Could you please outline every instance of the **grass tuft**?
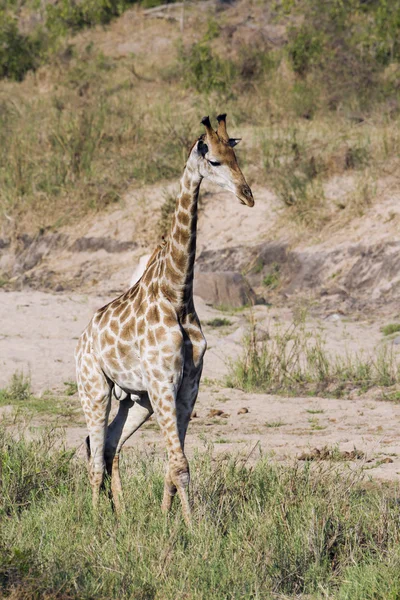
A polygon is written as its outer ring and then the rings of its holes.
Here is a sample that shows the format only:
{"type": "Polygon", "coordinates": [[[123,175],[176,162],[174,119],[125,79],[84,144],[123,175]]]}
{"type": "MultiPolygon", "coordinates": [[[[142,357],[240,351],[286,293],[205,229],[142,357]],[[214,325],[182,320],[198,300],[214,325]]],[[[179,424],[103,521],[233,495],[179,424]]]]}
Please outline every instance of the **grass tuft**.
{"type": "Polygon", "coordinates": [[[384,336],[387,336],[400,332],[400,323],[392,323],[386,325],[381,328],[381,330],[384,336]]]}
{"type": "Polygon", "coordinates": [[[347,353],[343,356],[333,356],[328,353],[321,331],[308,331],[302,318],[298,321],[296,321],[284,330],[277,329],[268,341],[258,343],[254,323],[251,324],[250,331],[243,341],[244,350],[241,356],[230,365],[230,371],[226,383],[230,387],[235,387],[248,391],[258,390],[267,392],[300,393],[325,393],[329,395],[339,396],[348,388],[357,388],[364,391],[375,386],[390,387],[400,383],[400,366],[394,354],[393,347],[386,346],[377,350],[374,356],[366,357],[361,354],[353,354],[347,353]]]}
{"type": "Polygon", "coordinates": [[[26,376],[22,371],[17,371],[12,375],[9,386],[0,391],[0,404],[6,405],[7,404],[23,404],[30,400],[32,396],[30,376],[26,376]]]}
{"type": "Polygon", "coordinates": [[[220,327],[230,326],[232,323],[231,321],[225,318],[221,318],[217,317],[213,319],[208,321],[207,320],[207,325],[211,327],[217,328],[220,327]]]}

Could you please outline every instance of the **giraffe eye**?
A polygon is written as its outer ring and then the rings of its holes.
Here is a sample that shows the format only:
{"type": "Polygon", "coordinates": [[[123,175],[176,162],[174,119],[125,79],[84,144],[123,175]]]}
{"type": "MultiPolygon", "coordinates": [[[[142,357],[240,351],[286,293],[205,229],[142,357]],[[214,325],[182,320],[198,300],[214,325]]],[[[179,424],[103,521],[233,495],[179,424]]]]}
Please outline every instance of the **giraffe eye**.
{"type": "Polygon", "coordinates": [[[208,160],[209,164],[212,164],[210,165],[217,167],[215,166],[220,166],[221,164],[220,162],[208,160]]]}

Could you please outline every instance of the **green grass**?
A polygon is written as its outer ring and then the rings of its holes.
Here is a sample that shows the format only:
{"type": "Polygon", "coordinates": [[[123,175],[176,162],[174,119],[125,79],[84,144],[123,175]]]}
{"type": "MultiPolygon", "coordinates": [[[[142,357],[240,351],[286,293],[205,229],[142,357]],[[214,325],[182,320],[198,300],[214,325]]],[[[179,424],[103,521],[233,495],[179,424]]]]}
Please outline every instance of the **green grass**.
{"type": "Polygon", "coordinates": [[[68,381],[64,382],[66,396],[72,396],[76,394],[77,394],[78,389],[77,387],[77,383],[74,381],[68,381]]]}
{"type": "Polygon", "coordinates": [[[381,330],[384,336],[387,336],[400,332],[400,323],[392,323],[386,325],[381,328],[381,330]]]}
{"type": "Polygon", "coordinates": [[[217,318],[207,321],[207,325],[211,327],[216,328],[228,326],[232,325],[232,322],[225,318],[216,317],[217,318]]]}
{"type": "Polygon", "coordinates": [[[289,326],[284,330],[278,328],[267,342],[257,342],[255,327],[251,324],[249,333],[244,339],[243,344],[244,350],[237,360],[231,363],[226,385],[249,391],[259,391],[280,393],[319,394],[340,396],[349,388],[365,391],[373,387],[389,388],[400,383],[400,365],[391,345],[378,348],[372,356],[347,352],[341,355],[333,355],[327,351],[324,337],[320,330],[308,331],[304,321],[300,319],[289,326]]]}
{"type": "Polygon", "coordinates": [[[277,263],[273,264],[271,268],[271,272],[266,275],[263,279],[262,284],[272,290],[279,286],[280,278],[280,267],[277,263]]]}
{"type": "Polygon", "coordinates": [[[310,418],[308,420],[310,424],[311,430],[315,431],[322,430],[326,429],[326,426],[324,426],[320,425],[319,420],[318,418],[314,417],[310,418]]]}
{"type": "Polygon", "coordinates": [[[66,390],[65,395],[56,395],[51,392],[45,392],[38,398],[32,393],[30,377],[21,372],[17,371],[12,376],[9,384],[6,388],[0,389],[0,406],[12,406],[21,414],[31,417],[35,414],[41,414],[59,418],[61,417],[68,420],[80,418],[81,414],[79,403],[76,399],[69,398],[77,392],[76,382],[65,382],[66,390]]]}
{"type": "Polygon", "coordinates": [[[31,388],[30,376],[26,376],[22,371],[16,371],[12,376],[9,384],[6,388],[0,389],[0,405],[18,404],[22,405],[31,399],[32,395],[31,388]]]}
{"type": "Polygon", "coordinates": [[[278,428],[286,424],[284,422],[280,420],[279,420],[277,421],[270,421],[265,422],[265,426],[268,428],[278,428]]]}
{"type": "Polygon", "coordinates": [[[167,519],[160,511],[163,483],[164,463],[153,456],[126,455],[122,465],[127,511],[118,523],[105,493],[101,499],[99,520],[93,517],[86,467],[74,459],[70,452],[53,449],[54,441],[47,436],[38,441],[15,440],[2,430],[0,437],[0,588],[4,597],[10,595],[23,600],[33,598],[160,599],[207,600],[211,598],[250,599],[297,598],[303,595],[310,599],[395,600],[400,595],[400,509],[397,486],[363,486],[361,471],[341,473],[340,467],[322,465],[311,468],[308,461],[294,466],[282,466],[262,457],[250,467],[231,456],[213,458],[211,449],[192,460],[193,527],[188,531],[183,522],[179,502],[175,503],[172,513],[167,519]]]}

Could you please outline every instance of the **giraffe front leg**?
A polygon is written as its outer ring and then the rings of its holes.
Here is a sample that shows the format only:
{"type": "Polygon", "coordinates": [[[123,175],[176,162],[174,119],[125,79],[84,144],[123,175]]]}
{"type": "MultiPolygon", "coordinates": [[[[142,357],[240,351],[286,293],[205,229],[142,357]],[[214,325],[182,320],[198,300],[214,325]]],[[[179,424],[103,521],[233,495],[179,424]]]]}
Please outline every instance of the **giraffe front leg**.
{"type": "Polygon", "coordinates": [[[119,456],[123,445],[130,436],[152,415],[153,411],[147,394],[140,395],[132,395],[121,402],[116,416],[108,429],[105,448],[105,458],[107,471],[111,479],[111,489],[115,510],[119,516],[122,512],[124,507],[123,503],[122,488],[119,467],[119,456]]]}
{"type": "MultiPolygon", "coordinates": [[[[190,418],[198,395],[199,383],[201,376],[203,364],[201,363],[199,366],[191,370],[184,370],[182,382],[177,395],[176,404],[178,433],[181,447],[184,450],[185,439],[190,418]]],[[[173,496],[166,480],[164,490],[164,499],[163,503],[167,504],[169,498],[171,506],[173,496]]],[[[190,480],[190,475],[186,485],[185,501],[188,505],[190,513],[192,505],[189,486],[190,480]]]]}
{"type": "Polygon", "coordinates": [[[169,382],[161,383],[154,381],[149,384],[149,393],[156,417],[165,440],[168,454],[168,464],[165,479],[163,500],[161,507],[163,511],[170,511],[173,498],[177,492],[181,501],[184,519],[187,524],[190,525],[191,519],[191,512],[188,494],[188,488],[190,480],[189,466],[180,441],[177,422],[176,401],[176,397],[175,386],[169,382]]]}

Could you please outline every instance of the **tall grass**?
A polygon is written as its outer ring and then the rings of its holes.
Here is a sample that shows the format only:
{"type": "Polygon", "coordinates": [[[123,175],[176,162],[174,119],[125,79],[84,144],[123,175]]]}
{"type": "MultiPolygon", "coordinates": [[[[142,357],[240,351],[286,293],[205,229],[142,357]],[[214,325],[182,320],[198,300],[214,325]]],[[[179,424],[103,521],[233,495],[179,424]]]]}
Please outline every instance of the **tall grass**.
{"type": "Polygon", "coordinates": [[[357,388],[364,391],[373,387],[391,387],[400,382],[400,365],[394,353],[393,346],[384,345],[372,355],[368,356],[358,353],[347,352],[342,355],[333,355],[327,349],[323,334],[320,330],[308,331],[304,320],[300,318],[284,329],[276,329],[267,342],[257,342],[255,323],[251,322],[248,335],[244,338],[243,351],[237,360],[232,362],[226,385],[249,391],[259,390],[267,392],[316,393],[327,393],[333,395],[340,395],[347,389],[357,388]]]}
{"type": "MultiPolygon", "coordinates": [[[[271,46],[267,41],[232,41],[229,9],[213,18],[196,20],[196,36],[188,35],[182,41],[178,30],[170,34],[176,49],[161,57],[156,51],[115,59],[96,50],[89,37],[75,36],[77,29],[110,20],[129,3],[83,1],[78,3],[62,2],[38,10],[35,3],[24,3],[26,11],[37,9],[48,22],[47,32],[61,39],[45,57],[40,56],[33,66],[42,65],[37,75],[17,84],[1,81],[0,118],[0,220],[18,231],[25,227],[41,230],[77,219],[89,211],[103,210],[119,200],[130,187],[178,177],[186,160],[189,147],[202,130],[198,124],[202,115],[227,109],[231,131],[243,129],[247,146],[240,162],[252,170],[252,180],[271,187],[284,206],[284,220],[316,231],[333,220],[361,216],[374,199],[377,179],[396,171],[400,155],[399,116],[397,76],[399,60],[396,38],[396,19],[387,33],[382,26],[388,10],[384,0],[361,7],[356,3],[327,2],[322,11],[323,25],[320,32],[316,25],[317,0],[274,3],[274,22],[287,25],[287,42],[271,46]],[[335,198],[327,193],[326,182],[334,175],[346,174],[354,179],[353,189],[347,196],[338,191],[335,198]],[[351,56],[344,72],[335,70],[334,47],[341,56],[351,56]],[[350,74],[362,66],[363,87],[369,81],[368,94],[355,84],[350,74]],[[336,7],[339,13],[337,22],[327,18],[336,7]],[[390,55],[378,53],[378,48],[393,48],[390,55]],[[366,62],[361,48],[368,48],[370,58],[366,62]],[[327,59],[330,66],[329,78],[325,77],[327,59]],[[307,14],[309,21],[296,17],[307,14]]],[[[9,2],[4,5],[8,15],[4,36],[15,36],[15,52],[22,50],[32,59],[15,21],[22,4],[9,2]]],[[[13,67],[12,52],[4,41],[0,55],[0,71],[3,58],[6,69],[13,67]]],[[[25,69],[23,60],[17,57],[16,63],[25,69]]]]}
{"type": "Polygon", "coordinates": [[[177,121],[172,117],[167,96],[155,102],[150,113],[141,102],[141,96],[133,97],[125,65],[119,65],[118,72],[109,80],[111,66],[108,60],[88,47],[71,61],[63,73],[57,93],[30,99],[20,96],[1,102],[0,111],[0,213],[18,228],[24,227],[41,229],[66,223],[82,217],[87,211],[100,210],[120,200],[122,193],[131,187],[179,176],[184,165],[193,133],[189,115],[177,121]]]}
{"type": "Polygon", "coordinates": [[[305,593],[309,598],[394,599],[400,594],[399,509],[397,488],[363,487],[361,471],[341,473],[337,464],[279,466],[261,457],[251,466],[232,456],[214,458],[211,449],[196,456],[192,463],[194,521],[191,531],[184,526],[178,502],[169,518],[160,512],[163,480],[163,464],[152,456],[131,456],[124,461],[124,477],[127,512],[118,523],[104,494],[98,520],[93,516],[85,468],[62,450],[49,451],[45,442],[14,441],[2,431],[0,451],[1,495],[7,498],[6,509],[0,513],[0,584],[3,594],[21,598],[111,598],[170,599],[180,597],[196,600],[215,598],[296,598],[305,593]]]}

